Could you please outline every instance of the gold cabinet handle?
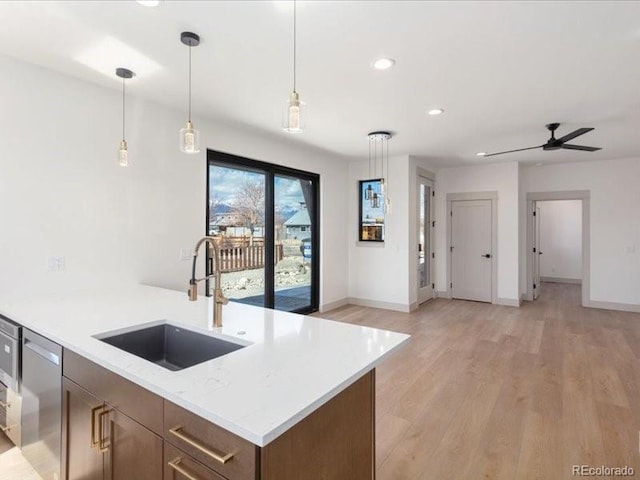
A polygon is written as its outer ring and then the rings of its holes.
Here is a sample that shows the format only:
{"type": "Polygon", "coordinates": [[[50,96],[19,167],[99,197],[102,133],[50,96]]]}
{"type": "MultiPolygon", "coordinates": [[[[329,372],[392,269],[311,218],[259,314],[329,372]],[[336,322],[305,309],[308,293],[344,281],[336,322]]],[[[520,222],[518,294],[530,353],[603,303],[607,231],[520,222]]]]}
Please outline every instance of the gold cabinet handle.
{"type": "Polygon", "coordinates": [[[183,429],[182,425],[169,430],[170,433],[191,446],[197,449],[208,456],[222,464],[225,464],[234,457],[233,453],[224,454],[220,454],[200,444],[184,433],[179,431],[183,429]]]}
{"type": "Polygon", "coordinates": [[[179,465],[182,459],[179,457],[170,462],[169,460],[168,465],[170,467],[176,471],[189,480],[201,480],[196,477],[189,473],[189,472],[179,465]]]}
{"type": "Polygon", "coordinates": [[[98,405],[100,406],[93,407],[91,410],[91,433],[90,444],[92,448],[98,448],[98,442],[95,438],[96,431],[95,427],[96,417],[96,412],[105,407],[102,405],[98,405]]]}
{"type": "Polygon", "coordinates": [[[108,451],[110,447],[110,442],[105,445],[104,442],[104,435],[103,430],[104,416],[108,415],[112,410],[104,410],[98,414],[98,450],[100,453],[104,453],[108,451]]]}

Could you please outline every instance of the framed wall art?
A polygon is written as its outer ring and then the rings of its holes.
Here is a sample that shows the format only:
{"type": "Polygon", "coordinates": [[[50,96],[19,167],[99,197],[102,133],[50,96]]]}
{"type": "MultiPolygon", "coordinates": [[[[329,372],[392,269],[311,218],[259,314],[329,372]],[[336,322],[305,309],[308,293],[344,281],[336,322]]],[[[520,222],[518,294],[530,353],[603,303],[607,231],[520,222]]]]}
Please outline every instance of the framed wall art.
{"type": "Polygon", "coordinates": [[[359,180],[359,241],[384,242],[385,230],[384,197],[382,190],[384,179],[359,180]]]}

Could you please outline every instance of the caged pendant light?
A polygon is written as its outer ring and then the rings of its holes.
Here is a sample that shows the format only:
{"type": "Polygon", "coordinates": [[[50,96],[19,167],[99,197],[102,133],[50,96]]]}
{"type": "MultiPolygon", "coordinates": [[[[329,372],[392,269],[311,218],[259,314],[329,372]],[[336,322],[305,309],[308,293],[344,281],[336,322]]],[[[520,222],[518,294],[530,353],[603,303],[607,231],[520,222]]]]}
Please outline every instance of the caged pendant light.
{"type": "Polygon", "coordinates": [[[116,75],[122,79],[122,140],[121,140],[118,152],[118,161],[120,166],[124,167],[128,167],[128,147],[125,138],[125,79],[131,79],[135,74],[131,70],[120,67],[116,69],[116,75]]]}
{"type": "Polygon", "coordinates": [[[182,43],[189,47],[188,100],[188,120],[184,128],[180,129],[180,150],[185,153],[192,154],[199,153],[200,149],[199,140],[199,131],[195,129],[191,120],[191,88],[192,82],[191,77],[192,69],[191,65],[192,51],[192,47],[198,46],[200,42],[200,38],[197,34],[190,32],[182,32],[180,38],[182,43]]]}
{"type": "Polygon", "coordinates": [[[369,142],[369,177],[373,174],[373,178],[380,179],[380,193],[375,192],[370,184],[365,192],[365,199],[369,200],[372,208],[379,208],[380,204],[380,197],[382,197],[383,205],[383,209],[385,213],[391,213],[391,201],[388,194],[388,189],[389,169],[388,164],[389,160],[388,143],[392,136],[391,132],[385,131],[375,131],[368,134],[369,142]],[[380,164],[380,174],[378,177],[378,160],[380,164]]]}
{"type": "Polygon", "coordinates": [[[306,125],[306,103],[300,100],[299,94],[296,90],[296,60],[297,50],[296,9],[296,0],[293,0],[293,90],[285,104],[283,112],[283,130],[289,133],[299,133],[303,131],[306,125]]]}

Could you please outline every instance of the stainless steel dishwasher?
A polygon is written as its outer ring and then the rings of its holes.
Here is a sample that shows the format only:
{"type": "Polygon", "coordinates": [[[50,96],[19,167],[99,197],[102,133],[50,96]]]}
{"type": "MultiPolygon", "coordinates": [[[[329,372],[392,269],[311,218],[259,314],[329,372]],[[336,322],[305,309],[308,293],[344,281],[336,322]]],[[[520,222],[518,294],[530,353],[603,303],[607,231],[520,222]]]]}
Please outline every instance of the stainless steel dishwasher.
{"type": "Polygon", "coordinates": [[[62,348],[53,342],[27,329],[23,329],[22,353],[22,451],[24,456],[44,480],[60,480],[61,417],[61,387],[62,365],[62,348]]]}

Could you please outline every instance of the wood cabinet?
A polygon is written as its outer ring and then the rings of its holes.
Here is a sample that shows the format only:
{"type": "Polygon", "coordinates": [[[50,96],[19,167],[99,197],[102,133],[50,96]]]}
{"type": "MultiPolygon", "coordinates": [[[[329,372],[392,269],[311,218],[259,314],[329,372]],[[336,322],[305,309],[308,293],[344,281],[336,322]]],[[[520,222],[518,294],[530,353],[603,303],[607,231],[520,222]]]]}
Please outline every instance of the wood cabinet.
{"type": "Polygon", "coordinates": [[[66,480],[103,480],[103,474],[104,454],[97,449],[95,444],[96,434],[96,412],[105,406],[102,401],[79,386],[64,377],[62,383],[63,398],[62,403],[63,413],[62,430],[62,478],[66,480]]]}
{"type": "Polygon", "coordinates": [[[71,352],[65,351],[63,385],[62,471],[62,479],[67,480],[161,480],[163,476],[163,438],[126,414],[122,410],[145,419],[150,418],[152,426],[162,425],[162,399],[126,380],[71,352]]]}
{"type": "Polygon", "coordinates": [[[165,401],[164,412],[165,427],[164,436],[165,440],[175,445],[199,462],[216,471],[230,480],[255,480],[259,454],[259,448],[253,444],[168,401],[165,401]]]}
{"type": "Polygon", "coordinates": [[[64,480],[274,480],[296,479],[315,480],[340,479],[374,480],[375,371],[370,371],[267,445],[260,447],[113,373],[78,355],[65,351],[63,386],[62,474],[64,480]]]}
{"type": "Polygon", "coordinates": [[[125,479],[148,480],[157,480],[162,479],[163,443],[162,438],[136,422],[114,408],[107,407],[104,418],[106,430],[105,434],[108,438],[106,447],[107,451],[105,455],[105,479],[112,480],[125,479]]]}
{"type": "Polygon", "coordinates": [[[174,446],[166,442],[165,446],[164,465],[165,463],[164,478],[166,480],[227,480],[211,469],[200,463],[192,457],[174,446]]]}

